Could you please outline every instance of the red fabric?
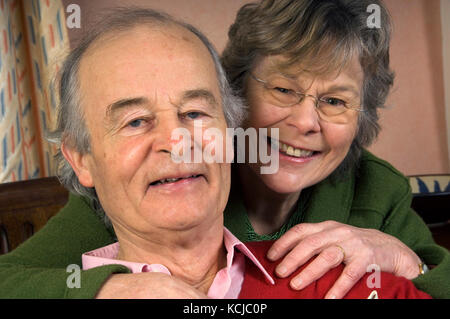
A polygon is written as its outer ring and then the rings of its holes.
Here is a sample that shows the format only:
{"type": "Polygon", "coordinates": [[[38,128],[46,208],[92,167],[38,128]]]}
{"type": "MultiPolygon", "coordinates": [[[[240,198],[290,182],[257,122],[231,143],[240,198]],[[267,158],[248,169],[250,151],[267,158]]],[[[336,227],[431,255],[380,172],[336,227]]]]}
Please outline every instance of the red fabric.
{"type": "MultiPolygon", "coordinates": [[[[299,291],[293,290],[289,285],[290,280],[304,268],[308,263],[303,266],[293,274],[286,278],[280,278],[275,275],[275,268],[279,262],[271,262],[266,258],[266,254],[273,242],[271,241],[266,241],[262,242],[250,242],[245,244],[261,263],[272,277],[275,281],[275,286],[268,283],[261,271],[251,262],[246,262],[245,277],[239,297],[241,299],[323,299],[326,294],[338,278],[345,266],[341,265],[331,270],[318,280],[307,287],[299,291]]],[[[367,278],[373,273],[368,273],[364,276],[358,282],[347,294],[344,299],[367,299],[372,292],[376,289],[379,299],[431,299],[429,295],[417,289],[411,281],[403,277],[397,277],[388,273],[381,272],[380,288],[369,288],[367,284],[367,278]]],[[[369,279],[369,283],[373,282],[369,279]]]]}

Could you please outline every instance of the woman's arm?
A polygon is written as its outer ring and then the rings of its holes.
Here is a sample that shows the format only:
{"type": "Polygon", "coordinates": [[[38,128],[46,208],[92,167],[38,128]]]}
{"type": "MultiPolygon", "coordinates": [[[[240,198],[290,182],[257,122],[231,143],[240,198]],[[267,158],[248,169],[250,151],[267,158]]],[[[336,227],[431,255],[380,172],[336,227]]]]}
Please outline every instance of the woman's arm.
{"type": "Polygon", "coordinates": [[[54,217],[48,222],[46,226],[24,243],[11,252],[0,257],[0,298],[92,298],[96,297],[125,298],[207,298],[203,293],[174,278],[156,273],[130,274],[126,267],[118,265],[103,266],[83,271],[81,264],[81,255],[85,252],[107,245],[114,242],[114,238],[87,203],[80,197],[71,195],[68,204],[54,217]]]}
{"type": "Polygon", "coordinates": [[[104,225],[85,201],[79,197],[70,194],[68,204],[38,232],[28,240],[11,252],[0,257],[0,298],[46,298],[85,297],[94,296],[103,283],[111,273],[127,271],[121,267],[107,267],[88,272],[80,271],[82,285],[81,288],[68,288],[67,281],[70,275],[75,273],[76,266],[81,270],[81,255],[85,252],[113,242],[113,238],[104,225]]]}
{"type": "MultiPolygon", "coordinates": [[[[450,298],[450,255],[447,249],[439,246],[434,242],[430,231],[425,223],[411,208],[412,195],[407,179],[388,164],[368,154],[362,165],[349,214],[345,219],[346,224],[329,221],[323,223],[298,225],[289,231],[277,241],[269,252],[269,256],[276,260],[286,255],[279,267],[285,267],[286,271],[284,276],[292,272],[314,255],[318,255],[317,263],[307,271],[299,274],[302,284],[300,288],[318,278],[329,269],[342,262],[346,264],[345,271],[327,295],[341,297],[367,272],[367,267],[373,264],[377,265],[384,271],[412,279],[416,286],[436,298],[450,298]],[[420,260],[433,268],[424,275],[418,276],[420,260]]],[[[321,195],[321,201],[331,202],[326,211],[332,211],[335,196],[343,197],[338,188],[328,188],[326,196],[321,195]]]]}

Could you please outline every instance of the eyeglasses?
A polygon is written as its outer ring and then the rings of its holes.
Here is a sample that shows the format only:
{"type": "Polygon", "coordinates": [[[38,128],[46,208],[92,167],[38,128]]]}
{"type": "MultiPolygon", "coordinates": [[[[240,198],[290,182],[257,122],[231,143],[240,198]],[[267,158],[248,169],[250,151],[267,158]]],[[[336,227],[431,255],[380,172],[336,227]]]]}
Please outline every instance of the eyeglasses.
{"type": "Polygon", "coordinates": [[[341,99],[333,97],[323,97],[319,98],[313,95],[297,92],[291,89],[281,87],[273,85],[266,81],[260,79],[251,73],[250,72],[251,77],[259,83],[263,84],[264,88],[265,98],[268,102],[276,106],[283,107],[291,107],[302,102],[307,97],[313,98],[316,111],[323,120],[335,123],[344,123],[348,122],[348,116],[344,115],[348,110],[352,110],[360,112],[364,112],[365,111],[356,104],[351,104],[346,102],[341,99]]]}

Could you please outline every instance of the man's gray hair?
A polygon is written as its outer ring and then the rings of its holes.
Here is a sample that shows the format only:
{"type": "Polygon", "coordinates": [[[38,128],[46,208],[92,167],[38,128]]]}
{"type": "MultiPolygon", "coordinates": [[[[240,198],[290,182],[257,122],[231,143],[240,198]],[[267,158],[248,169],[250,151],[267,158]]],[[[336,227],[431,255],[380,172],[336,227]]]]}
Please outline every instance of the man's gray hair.
{"type": "Polygon", "coordinates": [[[80,42],[77,47],[72,50],[65,60],[55,80],[58,88],[59,96],[59,106],[57,116],[56,130],[48,134],[48,140],[58,145],[58,151],[56,155],[57,167],[57,174],[61,182],[70,192],[90,198],[93,207],[107,220],[102,209],[94,188],[88,188],[81,185],[73,169],[61,152],[60,148],[63,143],[83,154],[90,153],[90,135],[85,123],[83,110],[81,104],[79,79],[78,74],[80,63],[86,51],[101,39],[108,35],[118,32],[128,31],[138,26],[180,26],[190,31],[201,40],[210,53],[215,65],[221,95],[224,114],[229,127],[239,127],[244,118],[246,111],[241,99],[234,94],[230,87],[220,61],[218,54],[210,42],[201,32],[191,25],[177,20],[165,13],[145,8],[130,7],[114,9],[98,23],[94,25],[80,42]]]}

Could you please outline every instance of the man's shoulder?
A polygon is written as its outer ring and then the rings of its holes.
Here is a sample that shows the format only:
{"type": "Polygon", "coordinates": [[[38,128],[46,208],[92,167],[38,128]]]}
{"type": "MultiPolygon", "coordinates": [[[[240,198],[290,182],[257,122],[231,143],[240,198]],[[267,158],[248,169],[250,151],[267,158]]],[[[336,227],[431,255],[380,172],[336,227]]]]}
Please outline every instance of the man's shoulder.
{"type": "Polygon", "coordinates": [[[269,240],[265,241],[259,241],[245,242],[245,244],[258,260],[265,260],[266,258],[265,254],[266,254],[269,249],[274,242],[273,240],[269,240]]]}
{"type": "Polygon", "coordinates": [[[73,222],[75,221],[83,225],[85,224],[94,225],[106,228],[106,222],[102,219],[104,215],[95,211],[90,202],[88,198],[78,195],[71,193],[69,193],[68,201],[65,206],[61,209],[55,217],[67,221],[73,222]]]}
{"type": "MultiPolygon", "coordinates": [[[[342,264],[330,270],[319,279],[300,291],[296,291],[290,287],[290,281],[313,261],[315,256],[291,275],[285,278],[279,278],[275,273],[275,269],[279,262],[271,262],[266,256],[268,250],[274,241],[261,241],[259,242],[247,242],[246,245],[272,277],[275,281],[275,285],[269,284],[254,265],[247,261],[245,277],[241,293],[240,298],[264,298],[268,299],[275,298],[314,299],[323,299],[329,290],[340,276],[344,269],[344,265],[342,264]]],[[[354,286],[345,297],[347,299],[374,299],[378,298],[382,299],[407,298],[430,298],[430,296],[418,290],[410,280],[387,273],[379,271],[375,268],[367,272],[354,286]]]]}
{"type": "Polygon", "coordinates": [[[241,293],[240,298],[261,298],[270,299],[274,298],[301,299],[322,299],[328,290],[337,279],[342,270],[342,265],[330,270],[322,277],[304,289],[298,291],[291,288],[290,281],[305,268],[311,263],[314,258],[306,263],[289,276],[285,278],[278,277],[275,272],[276,267],[281,260],[274,262],[270,261],[266,256],[267,252],[273,243],[273,241],[260,241],[258,242],[249,242],[245,243],[248,248],[254,255],[274,280],[276,284],[272,285],[267,282],[261,274],[257,267],[247,260],[246,267],[245,277],[241,293]]]}

